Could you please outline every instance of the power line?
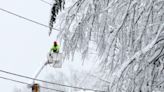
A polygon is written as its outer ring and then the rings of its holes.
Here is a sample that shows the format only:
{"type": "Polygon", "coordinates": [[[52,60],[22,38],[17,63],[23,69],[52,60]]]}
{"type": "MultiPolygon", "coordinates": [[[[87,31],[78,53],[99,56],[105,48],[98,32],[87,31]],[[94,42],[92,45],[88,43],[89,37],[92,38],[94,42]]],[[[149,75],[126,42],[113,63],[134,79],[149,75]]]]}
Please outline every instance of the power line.
{"type": "Polygon", "coordinates": [[[52,6],[53,4],[50,3],[44,0],[39,0],[41,1],[52,6]]]}
{"type": "MultiPolygon", "coordinates": [[[[24,82],[12,79],[0,76],[1,79],[3,79],[15,82],[27,85],[31,85],[31,84],[24,82]]],[[[60,90],[55,89],[42,86],[38,86],[42,88],[51,90],[61,92],[65,92],[60,90]]]]}
{"type": "Polygon", "coordinates": [[[12,79],[0,76],[1,79],[9,80],[15,82],[27,85],[31,85],[31,84],[24,82],[12,79]]]}
{"type": "Polygon", "coordinates": [[[104,82],[108,84],[110,84],[110,82],[104,79],[98,77],[94,75],[88,73],[89,76],[99,79],[99,80],[104,82]]]}
{"type": "MultiPolygon", "coordinates": [[[[33,20],[22,16],[7,10],[2,8],[0,8],[0,10],[7,13],[18,17],[23,19],[34,23],[44,27],[48,28],[50,27],[46,25],[33,20]]],[[[53,30],[60,31],[59,29],[52,28],[53,30]]]]}
{"type": "Polygon", "coordinates": [[[45,81],[43,80],[33,78],[22,75],[21,75],[14,73],[9,72],[2,70],[0,70],[0,72],[1,72],[13,75],[25,78],[38,81],[51,84],[56,85],[67,87],[72,88],[78,89],[87,90],[99,92],[105,92],[105,91],[93,89],[86,88],[78,87],[67,85],[57,83],[45,81]]]}

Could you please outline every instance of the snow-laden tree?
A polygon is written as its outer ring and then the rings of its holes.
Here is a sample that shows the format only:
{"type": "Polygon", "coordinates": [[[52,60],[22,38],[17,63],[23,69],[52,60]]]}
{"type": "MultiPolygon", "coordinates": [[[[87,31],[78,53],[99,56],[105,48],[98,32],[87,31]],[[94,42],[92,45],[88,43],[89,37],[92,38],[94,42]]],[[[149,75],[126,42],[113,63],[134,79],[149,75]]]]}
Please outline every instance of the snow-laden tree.
{"type": "Polygon", "coordinates": [[[75,52],[80,52],[85,59],[91,51],[97,54],[101,62],[99,66],[101,77],[109,82],[108,85],[110,92],[151,92],[157,90],[164,91],[164,50],[163,52],[164,44],[164,0],[76,0],[76,2],[67,10],[63,13],[65,17],[60,18],[60,24],[61,30],[59,36],[62,40],[63,44],[63,52],[66,57],[74,56],[75,52]]]}
{"type": "MultiPolygon", "coordinates": [[[[54,74],[47,75],[46,80],[53,83],[57,83],[65,85],[69,85],[67,84],[68,82],[68,80],[65,75],[61,72],[56,72],[55,76],[54,74]]],[[[54,85],[47,83],[42,83],[42,85],[48,88],[51,88],[59,90],[66,92],[69,92],[67,90],[69,89],[63,86],[58,85],[54,85]]],[[[55,92],[59,92],[60,91],[55,91],[46,89],[42,89],[41,87],[41,91],[48,92],[53,92],[51,91],[55,92]]]]}

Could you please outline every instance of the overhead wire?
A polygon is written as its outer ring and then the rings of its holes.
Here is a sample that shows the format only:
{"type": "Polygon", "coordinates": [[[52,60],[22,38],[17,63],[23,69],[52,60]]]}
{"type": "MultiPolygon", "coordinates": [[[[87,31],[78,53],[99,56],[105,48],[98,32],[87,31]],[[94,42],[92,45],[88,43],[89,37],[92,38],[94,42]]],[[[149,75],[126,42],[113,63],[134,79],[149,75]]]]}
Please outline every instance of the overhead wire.
{"type": "Polygon", "coordinates": [[[106,80],[96,76],[89,73],[88,74],[89,76],[99,79],[99,80],[108,84],[110,84],[110,82],[106,80]]]}
{"type": "Polygon", "coordinates": [[[72,88],[84,90],[87,90],[99,92],[106,92],[104,91],[95,89],[85,88],[72,86],[58,83],[52,82],[50,82],[43,80],[33,78],[22,75],[21,75],[14,73],[9,72],[2,70],[0,70],[0,72],[1,72],[13,75],[20,77],[29,79],[38,81],[50,84],[62,86],[72,88]]]}
{"type": "MultiPolygon", "coordinates": [[[[20,18],[31,22],[39,25],[47,28],[51,28],[49,26],[41,23],[28,18],[22,16],[7,10],[2,8],[0,8],[0,10],[9,14],[16,16],[20,18]]],[[[60,31],[59,29],[52,28],[53,30],[60,31]]]]}
{"type": "Polygon", "coordinates": [[[44,0],[39,0],[41,1],[52,6],[53,4],[50,3],[44,0]]]}
{"type": "MultiPolygon", "coordinates": [[[[31,84],[24,82],[16,80],[13,79],[0,76],[1,79],[7,80],[19,83],[27,85],[31,85],[31,84]]],[[[40,89],[41,88],[47,89],[60,92],[65,92],[63,91],[52,88],[50,88],[42,86],[39,85],[40,89]]]]}

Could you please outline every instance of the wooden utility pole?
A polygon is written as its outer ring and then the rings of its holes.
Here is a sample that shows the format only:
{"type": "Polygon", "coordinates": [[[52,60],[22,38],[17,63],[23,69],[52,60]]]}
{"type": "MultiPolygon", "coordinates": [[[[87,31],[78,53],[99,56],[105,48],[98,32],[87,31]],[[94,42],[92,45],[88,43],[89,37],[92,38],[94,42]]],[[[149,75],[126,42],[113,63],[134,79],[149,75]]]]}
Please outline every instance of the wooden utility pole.
{"type": "Polygon", "coordinates": [[[32,92],[40,92],[40,89],[39,84],[35,83],[32,85],[32,92]]]}

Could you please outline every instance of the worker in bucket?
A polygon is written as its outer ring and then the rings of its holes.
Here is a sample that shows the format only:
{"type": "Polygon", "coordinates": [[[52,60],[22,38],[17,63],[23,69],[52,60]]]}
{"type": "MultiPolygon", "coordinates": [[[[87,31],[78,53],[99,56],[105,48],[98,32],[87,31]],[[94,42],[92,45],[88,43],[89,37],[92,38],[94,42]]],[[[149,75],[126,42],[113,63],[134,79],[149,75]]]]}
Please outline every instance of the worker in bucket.
{"type": "Polygon", "coordinates": [[[50,50],[51,53],[53,50],[53,53],[59,53],[59,50],[60,48],[57,42],[55,40],[54,43],[51,49],[50,50]]]}

